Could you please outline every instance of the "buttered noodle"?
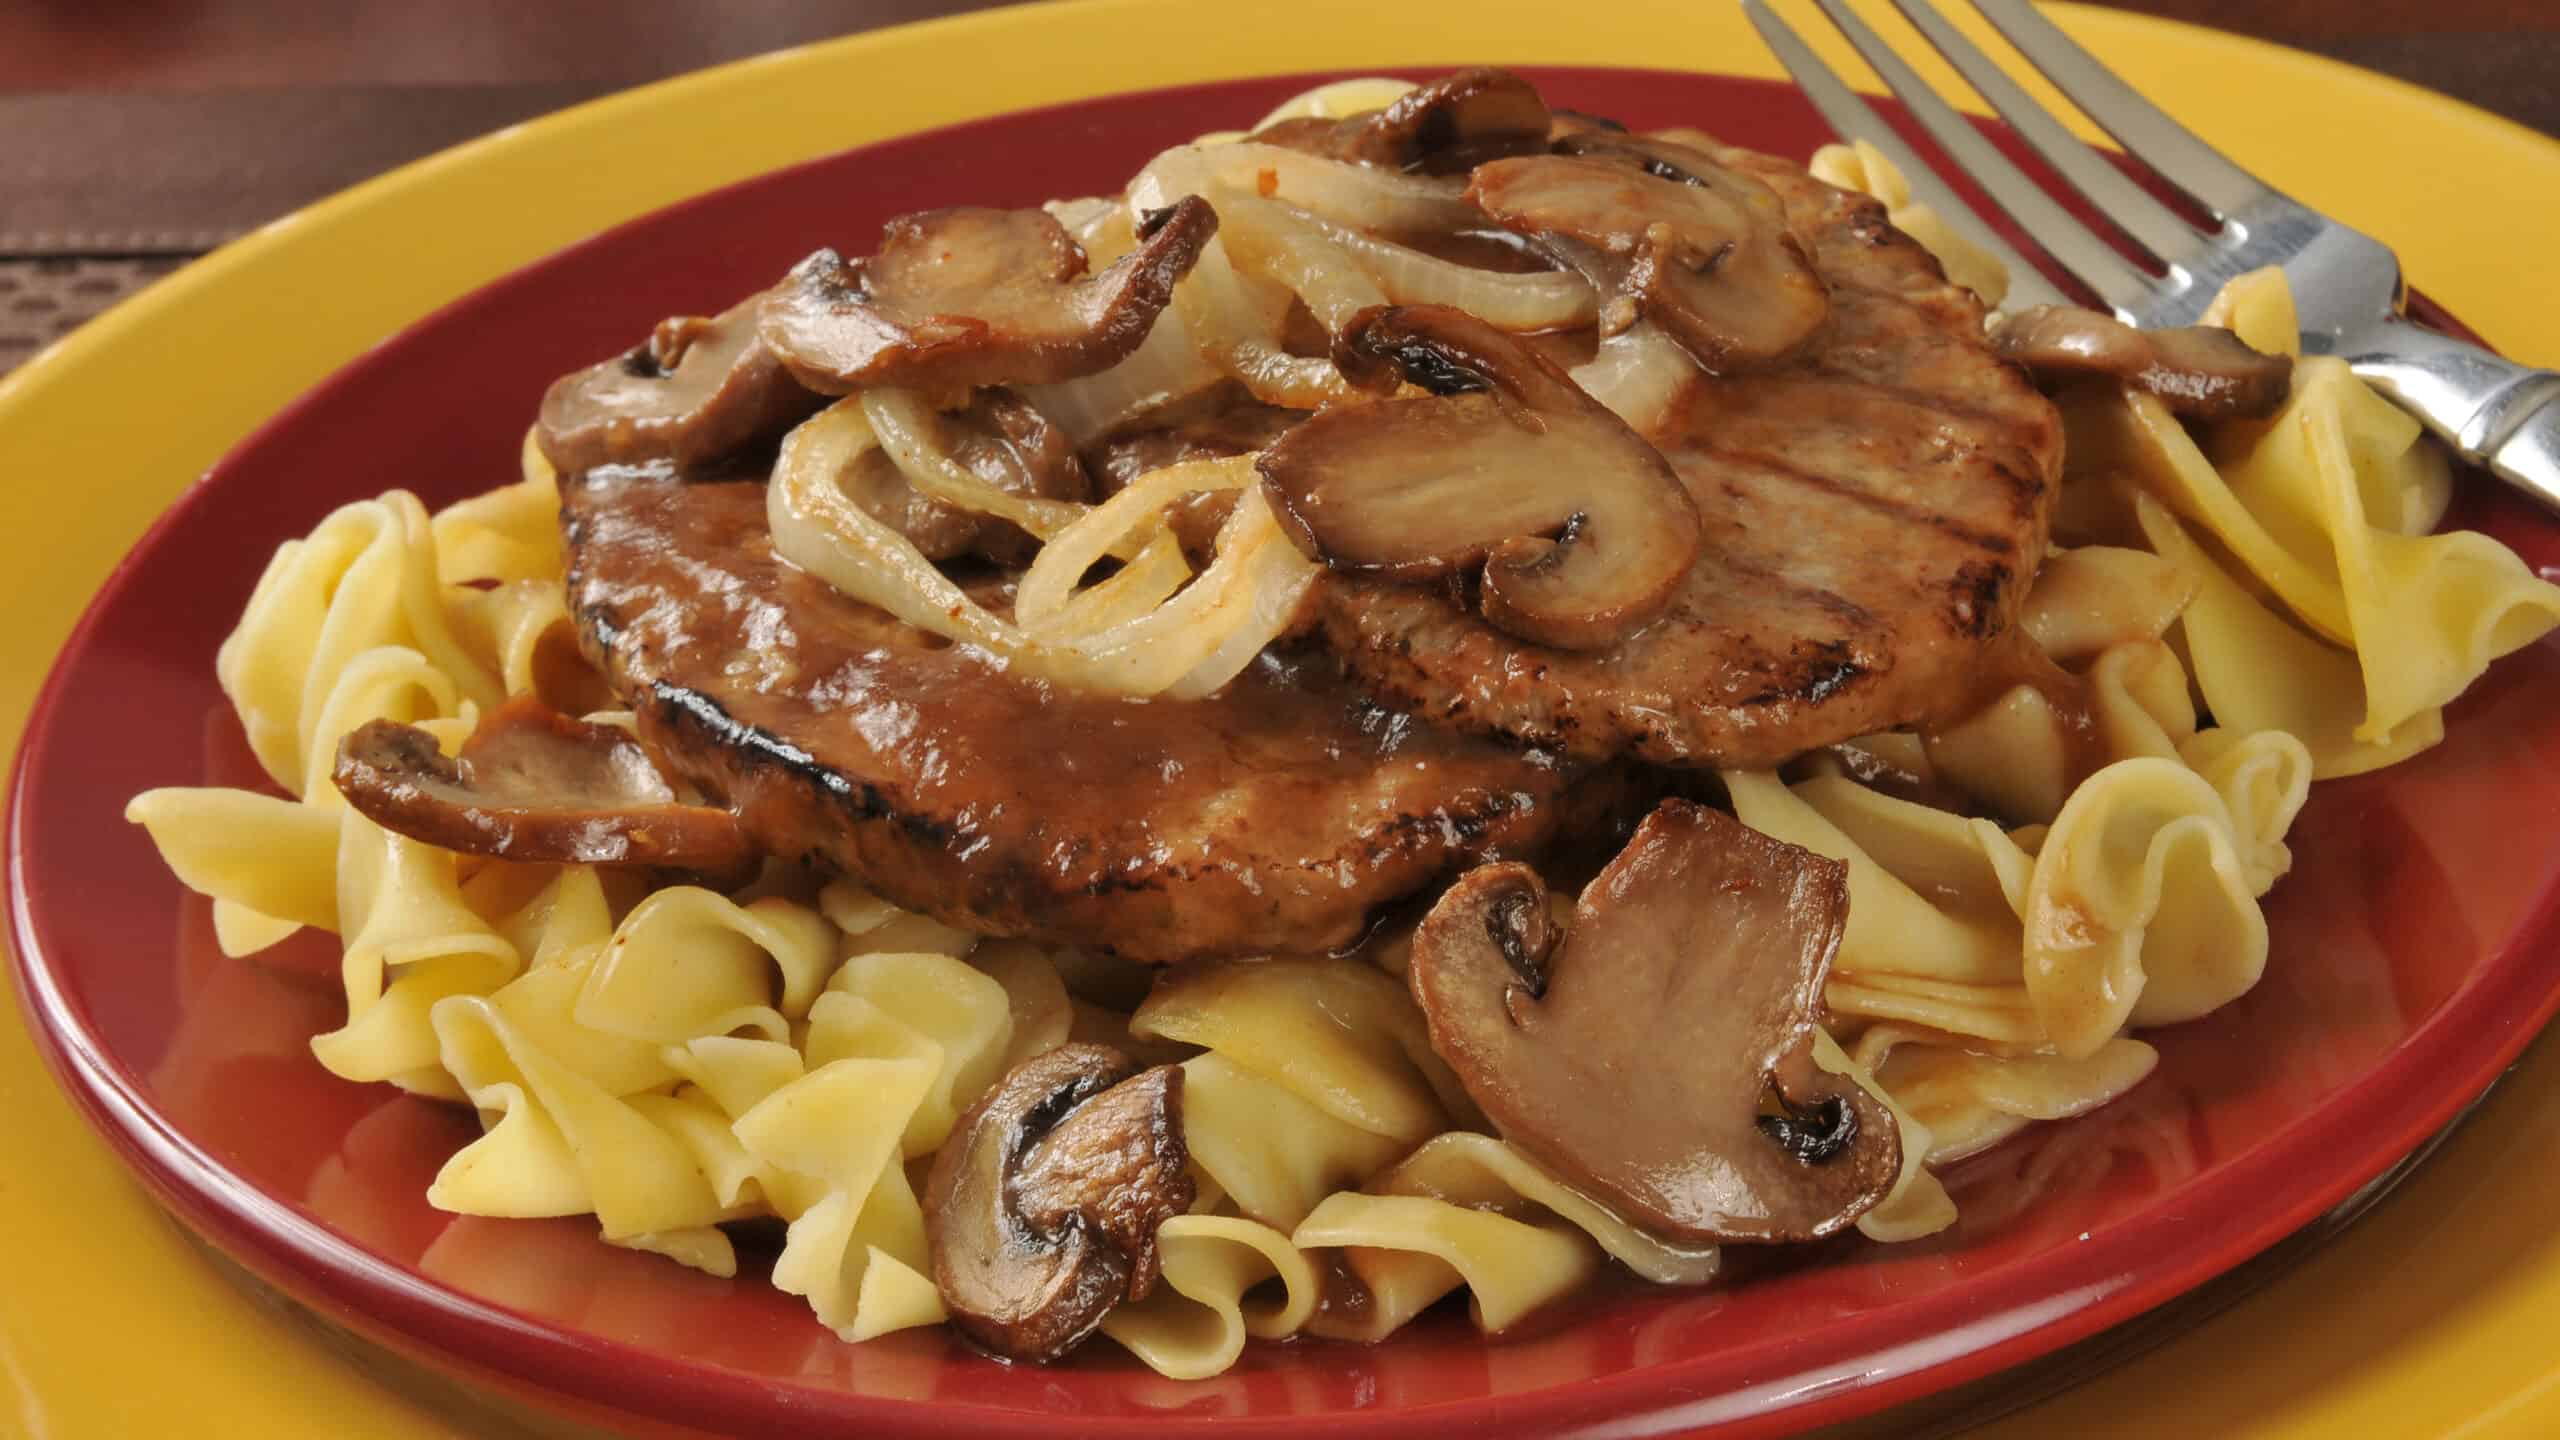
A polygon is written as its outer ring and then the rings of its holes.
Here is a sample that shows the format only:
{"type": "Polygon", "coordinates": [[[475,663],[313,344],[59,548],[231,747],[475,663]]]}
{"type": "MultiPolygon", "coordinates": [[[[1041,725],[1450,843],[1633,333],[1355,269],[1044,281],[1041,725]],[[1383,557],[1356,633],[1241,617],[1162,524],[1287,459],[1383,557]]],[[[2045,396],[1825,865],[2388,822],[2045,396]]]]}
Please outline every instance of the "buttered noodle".
{"type": "MultiPolygon", "coordinates": [[[[1182,966],[1130,1015],[1071,995],[1057,951],[957,932],[862,890],[780,873],[730,896],[597,870],[458,856],[387,831],[346,806],[327,778],[338,737],[376,717],[418,723],[450,751],[506,696],[592,694],[567,632],[556,476],[528,442],[522,481],[431,515],[405,492],[348,505],[278,551],[219,658],[221,681],[280,796],[235,789],[155,789],[129,805],[183,884],[210,897],[225,952],[249,955],[308,925],[340,936],[347,1022],[312,1043],[331,1072],[476,1107],[486,1133],[447,1161],[428,1198],[459,1214],[594,1217],[605,1240],[726,1276],[738,1269],[726,1223],[775,1216],[788,1231],[771,1276],[848,1342],[942,1320],[918,1197],[924,1165],[971,1102],[1011,1065],[1071,1038],[1185,1048],[1185,1123],[1200,1199],[1159,1231],[1165,1285],[1108,1316],[1103,1332],[1168,1377],[1215,1375],[1254,1337],[1379,1339],[1461,1286],[1480,1324],[1498,1329],[1618,1263],[1656,1284],[1703,1284],[1719,1267],[1714,1247],[1677,1248],[1624,1223],[1493,1137],[1429,1046],[1391,943],[1354,958],[1182,966]],[[1337,1265],[1367,1288],[1366,1307],[1318,1305],[1337,1265]]],[[[2435,533],[2451,471],[2417,427],[2332,360],[2311,358],[2275,418],[2186,430],[2149,397],[2084,386],[2061,399],[2070,438],[2057,549],[2029,595],[2025,631],[2088,687],[2094,740],[2024,686],[1937,735],[1878,735],[1776,772],[1721,776],[1745,823],[1848,864],[1852,908],[1827,995],[1837,1037],[1820,1060],[1889,1097],[1912,1163],[1862,1231],[1895,1242],[1943,1229],[1955,1209],[1928,1166],[2107,1103],[2145,1078],[2157,1057],[2134,1031],[2204,1015],[2250,989],[2268,955],[2261,899],[2291,866],[2286,834],[2313,781],[2393,764],[2442,738],[2444,707],[2491,662],[2560,624],[2560,593],[2483,535],[2435,533]],[[1965,814],[1895,797],[1855,779],[1871,763],[1964,803],[1965,814]]],[[[1126,694],[1204,694],[1234,675],[1282,624],[1313,571],[1278,534],[1243,461],[1208,462],[1093,507],[998,497],[935,451],[924,398],[879,392],[842,401],[794,434],[772,491],[777,545],[852,595],[1041,671],[1126,694]],[[928,494],[1006,514],[1045,542],[1009,618],[980,607],[836,487],[856,453],[876,443],[928,494]],[[1216,487],[1245,496],[1197,577],[1164,522],[1174,501],[1216,487]],[[1126,561],[1107,582],[1077,588],[1103,555],[1126,561]]],[[[1032,393],[1080,441],[1133,411],[1228,378],[1302,408],[1341,390],[1328,362],[1282,351],[1275,328],[1292,292],[1322,315],[1392,298],[1502,307],[1522,327],[1588,320],[1577,280],[1469,274],[1346,228],[1330,206],[1429,208],[1442,193],[1212,138],[1159,160],[1132,191],[1247,174],[1248,193],[1144,346],[1111,372],[1032,393]]],[[[1873,152],[1829,146],[1814,173],[1876,195],[1966,283],[1995,299],[2005,277],[1928,215],[1873,152]]],[[[1666,405],[1670,343],[1642,324],[1607,342],[1577,378],[1631,419],[1666,405]]],[[[2216,316],[2262,350],[2300,351],[2280,276],[2235,281],[2216,316]]],[[[1054,208],[1100,266],[1130,244],[1128,206],[1071,201],[1054,208]]],[[[1405,87],[1377,80],[1312,91],[1270,118],[1367,110],[1405,87]]]]}

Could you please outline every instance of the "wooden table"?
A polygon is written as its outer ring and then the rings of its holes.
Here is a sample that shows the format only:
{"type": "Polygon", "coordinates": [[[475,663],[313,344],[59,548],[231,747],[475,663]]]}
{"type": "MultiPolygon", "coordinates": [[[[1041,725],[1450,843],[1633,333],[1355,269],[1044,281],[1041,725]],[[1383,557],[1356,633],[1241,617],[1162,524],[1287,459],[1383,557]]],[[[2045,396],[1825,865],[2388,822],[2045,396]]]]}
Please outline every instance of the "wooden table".
{"type": "MultiPolygon", "coordinates": [[[[390,167],[477,134],[592,96],[701,66],[877,26],[984,7],[988,0],[445,0],[341,0],[327,7],[286,0],[16,0],[0,8],[0,374],[136,287],[231,236],[390,167]]],[[[2560,0],[2110,0],[2123,8],[2241,31],[2389,72],[2560,136],[2560,0]]]]}

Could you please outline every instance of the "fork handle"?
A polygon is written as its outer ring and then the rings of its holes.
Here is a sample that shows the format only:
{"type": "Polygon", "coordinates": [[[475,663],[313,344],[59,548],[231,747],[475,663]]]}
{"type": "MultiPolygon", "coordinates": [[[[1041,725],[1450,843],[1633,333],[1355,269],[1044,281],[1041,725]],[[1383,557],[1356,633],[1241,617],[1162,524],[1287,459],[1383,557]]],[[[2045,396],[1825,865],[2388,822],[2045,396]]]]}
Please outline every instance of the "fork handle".
{"type": "Polygon", "coordinates": [[[2468,343],[2395,317],[2341,339],[2334,349],[2358,375],[2412,414],[2468,461],[2481,465],[2554,511],[2560,511],[2560,373],[2520,365],[2468,343]]]}

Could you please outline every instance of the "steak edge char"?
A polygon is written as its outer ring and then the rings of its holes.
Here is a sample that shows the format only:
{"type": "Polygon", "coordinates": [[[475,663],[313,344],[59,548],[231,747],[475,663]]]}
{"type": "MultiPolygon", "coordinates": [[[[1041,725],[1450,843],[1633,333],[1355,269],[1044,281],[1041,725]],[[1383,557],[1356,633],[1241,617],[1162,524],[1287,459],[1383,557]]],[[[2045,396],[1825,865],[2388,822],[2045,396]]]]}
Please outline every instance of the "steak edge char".
{"type": "Polygon", "coordinates": [[[761,482],[680,480],[664,469],[606,468],[562,481],[570,605],[585,649],[637,714],[641,736],[664,766],[729,804],[770,854],[814,862],[858,880],[897,904],[971,931],[1083,946],[1146,961],[1339,948],[1360,937],[1373,910],[1477,861],[1534,853],[1557,829],[1565,776],[1552,757],[1430,726],[1369,704],[1322,660],[1301,666],[1267,656],[1214,697],[1194,702],[1132,701],[1075,692],[1008,674],[979,652],[907,626],[780,559],[772,549],[761,482]]]}
{"type": "Polygon", "coordinates": [[[1695,499],[1706,525],[1705,550],[1660,618],[1610,651],[1552,650],[1498,631],[1442,589],[1336,573],[1316,588],[1323,636],[1367,688],[1439,725],[1511,736],[1588,760],[1628,753],[1659,766],[1765,768],[1826,744],[1935,719],[1973,695],[1975,673],[2011,628],[2046,548],[2063,444],[2057,411],[1984,337],[1982,306],[1870,199],[1828,186],[1785,161],[1674,133],[1771,186],[1832,293],[1832,314],[1801,354],[1771,368],[1707,381],[1654,440],[1695,499]]]}

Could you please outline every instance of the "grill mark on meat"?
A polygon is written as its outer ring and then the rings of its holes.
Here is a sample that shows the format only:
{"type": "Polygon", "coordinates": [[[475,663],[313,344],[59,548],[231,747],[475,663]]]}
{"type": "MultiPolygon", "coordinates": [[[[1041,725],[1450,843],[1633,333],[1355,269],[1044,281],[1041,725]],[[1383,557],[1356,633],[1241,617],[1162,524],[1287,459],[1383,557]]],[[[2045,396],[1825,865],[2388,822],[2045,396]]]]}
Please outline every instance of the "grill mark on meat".
{"type": "MultiPolygon", "coordinates": [[[[1269,656],[1210,700],[1135,702],[1050,688],[848,598],[773,554],[760,483],[683,481],[664,471],[617,470],[572,477],[562,485],[571,608],[584,646],[637,714],[642,739],[664,766],[726,802],[766,850],[853,876],[896,903],[979,933],[1023,936],[1151,960],[1333,949],[1360,934],[1371,911],[1484,858],[1535,854],[1560,825],[1566,773],[1550,756],[1441,730],[1378,706],[1343,683],[1329,666],[1269,656]]],[[[983,603],[1006,606],[1001,580],[971,586],[983,603]]]]}
{"type": "Polygon", "coordinates": [[[1796,465],[1779,456],[1761,450],[1728,448],[1710,443],[1697,446],[1699,452],[1742,463],[1783,475],[1792,483],[1828,496],[1857,504],[1902,522],[1924,526],[1994,554],[2014,553],[2014,538],[1977,529],[1953,518],[1907,501],[1875,494],[1796,465]]]}
{"type": "Polygon", "coordinates": [[[1719,149],[1719,157],[1772,185],[1832,291],[1831,316],[1802,354],[1774,370],[1702,383],[1689,410],[1653,436],[1700,506],[1707,548],[1662,616],[1612,651],[1576,655],[1503,637],[1445,594],[1356,577],[1332,576],[1315,591],[1318,633],[1379,696],[1448,726],[1500,733],[1593,761],[1624,754],[1671,767],[1763,767],[1859,734],[1926,722],[1965,693],[1965,677],[2010,627],[2045,547],[2062,447],[2058,415],[2021,372],[1991,353],[1978,303],[1870,200],[1832,189],[1776,158],[1719,149]]]}
{"type": "MultiPolygon", "coordinates": [[[[741,765],[771,765],[786,771],[797,780],[826,792],[856,821],[884,820],[894,822],[919,844],[948,845],[958,837],[957,827],[903,810],[891,803],[878,785],[853,780],[771,731],[737,722],[716,700],[701,692],[665,682],[653,682],[649,687],[653,715],[664,735],[683,735],[687,741],[729,750],[741,765]]],[[[803,857],[821,852],[802,850],[803,857]]]]}
{"type": "Polygon", "coordinates": [[[1767,689],[1746,697],[1739,702],[1743,707],[1763,707],[1793,703],[1820,704],[1868,672],[1866,666],[1852,656],[1845,642],[1806,642],[1798,647],[1805,655],[1798,665],[1805,678],[1791,687],[1767,689]]]}
{"type": "Polygon", "coordinates": [[[1990,427],[1998,427],[2006,423],[2006,418],[1962,401],[1919,388],[1883,382],[1862,376],[1853,370],[1817,365],[1809,368],[1808,373],[1818,377],[1859,385],[1878,396],[1946,416],[1990,427]]]}
{"type": "Polygon", "coordinates": [[[1999,602],[2014,576],[2007,567],[1985,562],[1979,562],[1961,567],[1949,588],[1954,598],[1949,608],[1968,636],[1988,640],[2006,629],[1999,602]]]}

